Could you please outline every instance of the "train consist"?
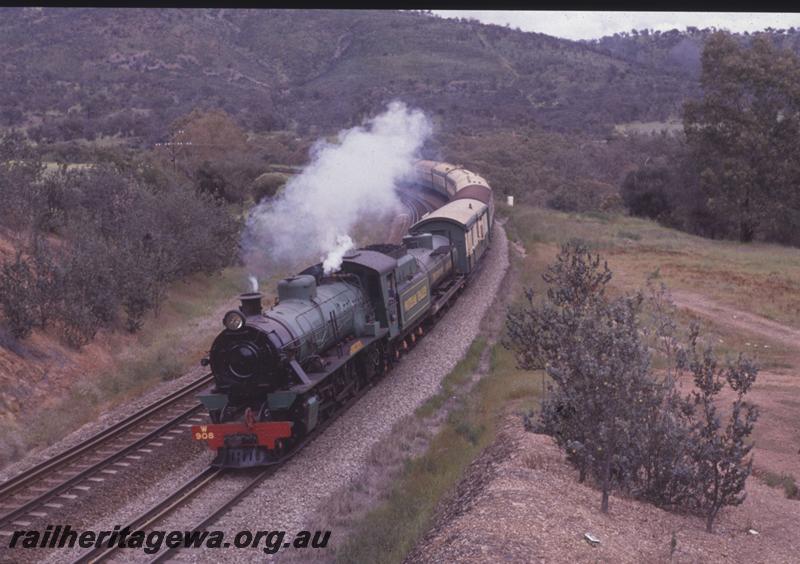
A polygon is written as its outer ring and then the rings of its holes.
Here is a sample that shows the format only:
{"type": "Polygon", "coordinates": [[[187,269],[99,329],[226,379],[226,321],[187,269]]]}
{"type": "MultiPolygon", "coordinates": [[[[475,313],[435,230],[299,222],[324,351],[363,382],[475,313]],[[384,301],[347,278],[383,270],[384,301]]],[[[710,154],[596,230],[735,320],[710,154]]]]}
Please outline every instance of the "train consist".
{"type": "Polygon", "coordinates": [[[420,161],[415,165],[418,186],[444,194],[449,202],[423,217],[410,228],[401,245],[373,245],[347,253],[338,272],[325,276],[320,263],[278,283],[276,304],[264,310],[259,293],[242,294],[240,310],[229,311],[223,318],[224,329],[216,339],[203,363],[210,366],[216,383],[211,393],[200,396],[212,422],[192,427],[193,438],[204,442],[218,454],[212,464],[221,467],[250,467],[278,463],[295,450],[312,431],[383,374],[457,296],[481,264],[481,259],[490,244],[494,207],[491,188],[483,178],[458,166],[431,161],[420,161]]]}

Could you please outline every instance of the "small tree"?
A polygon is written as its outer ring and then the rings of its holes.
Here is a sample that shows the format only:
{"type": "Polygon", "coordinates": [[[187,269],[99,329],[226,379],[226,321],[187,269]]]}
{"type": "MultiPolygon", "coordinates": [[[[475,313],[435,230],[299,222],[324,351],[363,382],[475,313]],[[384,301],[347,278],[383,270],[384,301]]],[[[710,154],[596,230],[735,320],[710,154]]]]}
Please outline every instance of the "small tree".
{"type": "Polygon", "coordinates": [[[646,344],[641,339],[637,318],[642,300],[640,296],[625,297],[610,301],[605,297],[605,287],[611,278],[608,267],[581,245],[573,243],[563,247],[555,262],[543,277],[549,283],[548,300],[540,308],[534,307],[532,292],[528,291],[528,307],[508,314],[508,346],[515,350],[520,367],[544,367],[553,382],[542,406],[541,425],[568,454],[568,459],[579,468],[581,481],[589,472],[602,490],[601,511],[607,512],[610,491],[617,485],[629,483],[637,474],[647,414],[660,403],[659,386],[649,375],[650,359],[646,344]]]}
{"type": "Polygon", "coordinates": [[[43,175],[44,167],[40,158],[21,133],[13,131],[0,137],[0,223],[21,234],[30,230],[33,226],[37,210],[40,206],[41,193],[40,184],[43,175]]]}
{"type": "Polygon", "coordinates": [[[245,132],[228,113],[220,109],[196,110],[176,120],[170,127],[172,133],[169,141],[158,146],[162,157],[171,160],[173,169],[182,171],[186,178],[193,181],[200,192],[207,192],[231,202],[241,202],[246,198],[250,183],[262,172],[264,163],[258,160],[245,132]]]}
{"type": "Polygon", "coordinates": [[[35,270],[35,278],[34,289],[35,301],[33,305],[34,321],[41,329],[45,329],[56,307],[63,282],[63,274],[58,266],[53,252],[44,237],[37,235],[32,242],[32,247],[30,252],[31,260],[35,270]]]}
{"type": "Polygon", "coordinates": [[[697,348],[698,330],[696,326],[691,329],[688,366],[693,376],[696,389],[691,392],[688,399],[693,409],[692,438],[689,449],[689,454],[695,467],[694,482],[694,507],[706,517],[706,531],[712,532],[713,523],[720,509],[726,505],[737,506],[746,499],[745,482],[752,469],[752,458],[748,456],[754,445],[744,443],[752,432],[758,416],[757,408],[743,399],[756,379],[757,369],[752,361],[741,354],[725,368],[720,368],[712,349],[708,347],[701,352],[697,348]],[[732,405],[731,413],[724,430],[714,401],[727,383],[737,395],[732,405]]]}
{"type": "Polygon", "coordinates": [[[678,338],[678,329],[674,319],[676,308],[664,284],[656,285],[652,276],[647,281],[647,288],[642,327],[644,338],[651,348],[659,353],[666,363],[665,373],[659,380],[661,403],[650,409],[645,420],[644,439],[640,449],[639,472],[633,485],[633,494],[649,501],[660,507],[671,508],[683,506],[691,496],[693,469],[686,456],[690,439],[689,420],[690,411],[685,400],[675,386],[679,368],[685,364],[685,351],[678,338]]]}
{"type": "Polygon", "coordinates": [[[540,412],[538,429],[551,435],[580,473],[579,481],[590,475],[602,491],[601,511],[607,512],[610,491],[616,486],[663,507],[689,510],[704,515],[709,532],[721,507],[740,504],[744,499],[743,488],[752,468],[751,445],[744,444],[757,418],[757,409],[743,400],[758,371],[744,355],[721,370],[711,349],[697,352],[698,328],[691,328],[688,347],[680,346],[673,317],[675,309],[663,284],[658,290],[650,282],[647,302],[640,294],[609,300],[604,293],[612,273],[580,244],[566,245],[543,277],[550,285],[545,302],[536,307],[531,289],[526,291],[527,306],[508,312],[506,346],[514,351],[520,368],[545,369],[552,381],[540,412]],[[726,382],[737,395],[728,423],[723,430],[714,401],[726,382]],[[679,372],[688,368],[694,377],[695,390],[682,398],[675,383],[679,372]],[[663,377],[651,373],[649,348],[662,353],[668,366],[663,377]]]}
{"type": "Polygon", "coordinates": [[[644,442],[647,416],[660,402],[657,384],[650,376],[650,357],[646,346],[640,338],[637,317],[641,302],[637,297],[619,299],[607,304],[600,302],[600,307],[593,311],[585,311],[574,333],[562,342],[560,357],[551,362],[548,373],[561,387],[561,393],[570,398],[570,402],[582,415],[577,419],[583,439],[575,438],[567,444],[570,451],[584,452],[584,461],[602,491],[601,511],[608,512],[608,500],[611,489],[617,485],[630,483],[638,473],[640,445],[644,442]]]}

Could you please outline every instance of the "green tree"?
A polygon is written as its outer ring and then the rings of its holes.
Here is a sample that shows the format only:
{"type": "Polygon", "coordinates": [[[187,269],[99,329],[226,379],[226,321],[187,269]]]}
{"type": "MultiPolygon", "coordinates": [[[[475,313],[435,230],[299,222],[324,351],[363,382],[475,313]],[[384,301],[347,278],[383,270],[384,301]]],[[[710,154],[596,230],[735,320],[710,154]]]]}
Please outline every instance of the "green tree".
{"type": "Polygon", "coordinates": [[[741,354],[724,368],[719,366],[716,356],[710,346],[700,351],[697,343],[698,331],[696,325],[690,332],[688,367],[693,376],[695,388],[686,399],[692,416],[691,431],[694,439],[689,442],[688,455],[695,469],[692,478],[694,485],[693,509],[706,517],[706,531],[712,532],[713,523],[721,507],[740,505],[746,499],[745,487],[746,479],[751,474],[753,459],[749,456],[754,444],[746,442],[752,432],[759,413],[756,406],[746,401],[744,397],[756,380],[758,369],[751,360],[741,354]],[[736,394],[727,423],[724,427],[715,402],[726,383],[736,394]]]}
{"type": "Polygon", "coordinates": [[[748,243],[757,237],[800,241],[795,230],[788,227],[800,225],[800,193],[795,189],[800,181],[800,58],[790,51],[776,48],[767,35],[756,35],[748,48],[728,34],[720,32],[709,37],[702,58],[702,75],[703,99],[685,104],[684,126],[689,146],[699,170],[700,184],[709,207],[715,215],[725,219],[727,234],[748,243]]]}
{"type": "Polygon", "coordinates": [[[633,215],[647,217],[655,219],[668,215],[671,211],[672,206],[669,195],[669,188],[672,183],[670,167],[665,166],[652,166],[641,168],[628,173],[622,183],[621,194],[625,205],[633,215]]]}
{"type": "Polygon", "coordinates": [[[171,137],[169,142],[159,145],[161,155],[170,159],[174,169],[182,171],[186,178],[193,181],[198,191],[205,192],[232,202],[246,200],[252,180],[263,172],[264,163],[257,156],[243,129],[223,110],[216,109],[204,110],[196,109],[190,113],[176,120],[171,126],[171,137]]]}
{"type": "Polygon", "coordinates": [[[37,215],[40,208],[41,185],[44,169],[42,161],[21,133],[13,131],[0,137],[0,222],[20,234],[32,235],[31,231],[36,223],[37,215]]]}
{"type": "Polygon", "coordinates": [[[546,302],[539,309],[533,305],[532,293],[528,292],[529,306],[509,313],[507,321],[510,348],[514,350],[521,368],[544,367],[553,383],[542,405],[541,421],[543,430],[552,435],[580,471],[581,481],[589,473],[602,491],[601,512],[608,512],[610,491],[615,487],[625,486],[634,480],[638,471],[640,446],[646,442],[648,415],[661,404],[660,385],[650,374],[650,357],[646,343],[642,340],[638,317],[642,301],[640,295],[609,300],[605,295],[605,287],[612,277],[608,267],[581,245],[571,244],[564,247],[543,278],[550,286],[546,302]]]}
{"type": "Polygon", "coordinates": [[[674,319],[676,309],[665,288],[648,283],[647,299],[641,294],[610,299],[604,293],[612,273],[582,246],[571,244],[564,247],[543,277],[550,286],[543,304],[534,306],[532,291],[527,291],[528,305],[508,312],[506,346],[514,351],[521,369],[545,369],[552,382],[542,404],[537,426],[527,417],[526,427],[551,435],[580,473],[579,482],[588,477],[602,490],[601,511],[608,512],[609,492],[615,487],[665,508],[680,509],[704,515],[709,533],[720,508],[742,504],[745,483],[752,469],[751,443],[747,444],[759,412],[744,397],[756,379],[757,367],[743,355],[721,368],[711,347],[698,348],[699,329],[692,326],[687,347],[680,344],[674,319]],[[718,395],[726,384],[737,394],[725,425],[717,410],[718,395]],[[651,350],[658,352],[668,362],[665,376],[656,376],[650,369],[651,350]],[[694,377],[694,389],[683,397],[676,385],[678,373],[688,371],[694,377]]]}
{"type": "Polygon", "coordinates": [[[19,339],[27,337],[31,332],[35,311],[35,274],[27,260],[23,257],[21,252],[17,252],[14,260],[5,262],[0,267],[0,305],[4,314],[5,322],[13,336],[19,339]]]}

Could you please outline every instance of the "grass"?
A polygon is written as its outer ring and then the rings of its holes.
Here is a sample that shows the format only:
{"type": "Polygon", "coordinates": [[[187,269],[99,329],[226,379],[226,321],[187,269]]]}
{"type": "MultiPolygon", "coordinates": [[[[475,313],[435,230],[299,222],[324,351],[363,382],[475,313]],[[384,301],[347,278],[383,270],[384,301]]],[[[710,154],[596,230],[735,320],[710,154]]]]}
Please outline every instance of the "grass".
{"type": "Polygon", "coordinates": [[[681,120],[676,118],[671,118],[665,121],[655,121],[647,122],[635,121],[627,123],[621,123],[614,126],[615,131],[622,134],[649,134],[665,132],[672,134],[683,132],[683,124],[681,120]]]}
{"type": "Polygon", "coordinates": [[[509,208],[501,203],[498,207],[511,215],[508,227],[509,235],[548,260],[554,257],[560,244],[576,238],[590,243],[592,248],[604,256],[614,274],[613,285],[622,290],[633,290],[643,286],[648,275],[655,272],[670,289],[702,294],[717,302],[747,311],[800,329],[800,249],[765,243],[742,244],[734,241],[710,240],[660,226],[655,222],[621,215],[564,213],[521,205],[509,208]]]}
{"type": "Polygon", "coordinates": [[[415,414],[419,417],[424,418],[433,415],[444,403],[472,374],[477,369],[481,354],[486,344],[485,339],[478,337],[470,346],[465,356],[442,381],[440,391],[416,409],[415,414]]]}
{"type": "Polygon", "coordinates": [[[641,240],[641,235],[637,233],[629,231],[621,230],[617,232],[617,237],[624,239],[628,239],[630,240],[637,241],[641,240]]]}
{"type": "Polygon", "coordinates": [[[792,499],[800,499],[800,488],[797,484],[794,476],[789,474],[780,474],[770,471],[766,471],[757,475],[767,486],[775,488],[782,488],[787,498],[792,499]]]}
{"type": "MultiPolygon", "coordinates": [[[[513,354],[496,344],[491,350],[490,373],[478,381],[472,389],[459,398],[459,405],[450,412],[444,425],[432,440],[427,451],[423,455],[407,462],[400,476],[396,479],[387,499],[360,520],[348,540],[336,553],[336,561],[342,563],[379,562],[384,563],[401,562],[430,525],[437,504],[458,482],[471,462],[495,439],[498,425],[511,400],[523,412],[538,403],[540,389],[538,375],[516,369],[513,354]]],[[[477,367],[486,342],[476,340],[465,357],[443,381],[442,391],[417,410],[417,417],[426,417],[433,414],[473,373],[477,367]]]]}
{"type": "MultiPolygon", "coordinates": [[[[229,303],[231,309],[236,307],[236,295],[247,288],[246,273],[240,268],[230,268],[217,275],[196,275],[172,286],[159,314],[149,313],[142,329],[134,335],[116,334],[113,341],[121,346],[112,353],[111,368],[100,373],[88,375],[74,383],[64,397],[55,399],[46,407],[47,417],[42,417],[40,412],[24,416],[14,422],[3,422],[0,426],[3,438],[0,442],[0,461],[7,463],[20,457],[32,448],[52,444],[87,422],[143,393],[162,382],[176,378],[197,365],[221,327],[220,321],[212,314],[229,303]]],[[[273,280],[262,281],[262,287],[274,288],[273,280]]],[[[273,298],[265,290],[265,304],[273,298]]]]}
{"type": "MultiPolygon", "coordinates": [[[[510,217],[506,227],[510,238],[522,242],[528,253],[522,261],[520,283],[534,288],[539,296],[546,290],[540,274],[554,260],[561,244],[571,240],[584,241],[595,252],[600,253],[613,273],[611,292],[632,292],[643,288],[649,276],[657,283],[664,283],[672,291],[701,295],[715,302],[762,316],[790,326],[800,328],[800,249],[760,243],[752,244],[705,239],[661,226],[652,221],[615,214],[577,214],[520,205],[511,208],[501,203],[497,207],[510,217]]],[[[699,323],[704,334],[721,359],[744,352],[755,358],[763,370],[791,367],[796,351],[757,335],[737,331],[685,310],[678,310],[678,326],[686,329],[691,321],[699,323]]]]}

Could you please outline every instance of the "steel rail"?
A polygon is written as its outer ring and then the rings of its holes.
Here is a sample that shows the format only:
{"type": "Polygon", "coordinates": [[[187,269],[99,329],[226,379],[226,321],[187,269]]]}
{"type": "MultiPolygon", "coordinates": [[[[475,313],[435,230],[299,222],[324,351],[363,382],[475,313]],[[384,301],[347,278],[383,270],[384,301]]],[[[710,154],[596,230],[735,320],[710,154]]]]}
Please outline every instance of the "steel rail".
{"type": "MultiPolygon", "coordinates": [[[[218,506],[191,529],[192,533],[201,530],[214,522],[237,504],[240,500],[254,489],[263,481],[279,469],[305,447],[319,436],[345,412],[383,378],[378,378],[358,390],[356,394],[346,402],[338,407],[332,416],[324,421],[302,441],[284,455],[281,459],[266,467],[241,490],[218,506]]],[[[169,556],[180,550],[180,548],[166,548],[147,564],[154,564],[162,562],[169,556]]]]}
{"type": "MultiPolygon", "coordinates": [[[[96,447],[104,445],[136,425],[141,423],[168,406],[176,403],[209,383],[211,376],[207,376],[186,386],[84,442],[69,450],[67,458],[55,457],[36,467],[37,472],[30,477],[23,475],[21,479],[15,480],[7,489],[6,503],[16,494],[43,476],[56,473],[72,462],[79,456],[96,447]]],[[[8,512],[0,516],[0,525],[9,523],[39,507],[110,465],[163,434],[169,429],[202,410],[202,404],[198,403],[182,411],[143,436],[125,445],[73,475],[19,505],[8,512]]]]}
{"type": "Polygon", "coordinates": [[[427,213],[432,211],[436,208],[420,194],[415,191],[410,190],[407,190],[399,192],[399,197],[406,207],[411,213],[411,223],[412,225],[418,221],[427,213]]]}
{"type": "MultiPolygon", "coordinates": [[[[127,529],[130,531],[141,530],[166,516],[191,499],[198,493],[224,473],[225,469],[209,467],[187,481],[171,495],[146,511],[122,527],[121,532],[127,529]]],[[[119,548],[118,543],[111,546],[103,546],[97,547],[80,556],[74,563],[95,563],[107,558],[119,548]]]]}
{"type": "Polygon", "coordinates": [[[172,418],[144,436],[116,451],[56,485],[50,488],[0,517],[0,525],[11,522],[41,506],[97,473],[107,466],[122,458],[151,441],[179,423],[202,410],[202,405],[198,404],[184,411],[177,416],[172,418]]]}
{"type": "Polygon", "coordinates": [[[5,481],[0,484],[0,501],[39,479],[44,475],[66,465],[100,444],[119,435],[145,420],[161,409],[184,398],[188,395],[200,389],[212,381],[212,375],[208,374],[161,399],[141,410],[80,443],[5,481]]]}
{"type": "MultiPolygon", "coordinates": [[[[204,518],[191,529],[193,533],[204,529],[213,523],[242,500],[248,494],[252,491],[266,479],[277,471],[277,467],[270,466],[262,470],[243,488],[234,495],[220,504],[204,518]]],[[[148,564],[154,564],[162,562],[181,549],[168,547],[152,559],[148,564]]]]}

